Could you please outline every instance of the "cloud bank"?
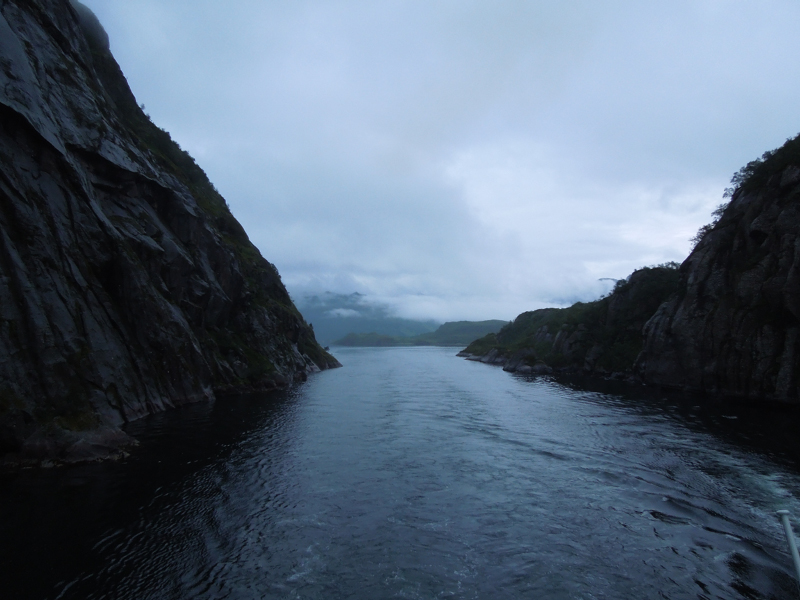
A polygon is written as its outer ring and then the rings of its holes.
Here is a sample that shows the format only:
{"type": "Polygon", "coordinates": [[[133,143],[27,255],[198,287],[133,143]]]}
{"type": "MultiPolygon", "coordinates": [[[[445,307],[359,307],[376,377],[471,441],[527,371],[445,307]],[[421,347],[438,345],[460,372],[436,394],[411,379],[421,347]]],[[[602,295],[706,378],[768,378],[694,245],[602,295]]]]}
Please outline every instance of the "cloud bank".
{"type": "Polygon", "coordinates": [[[695,230],[709,219],[733,171],[800,131],[796,100],[800,95],[800,41],[793,28],[800,20],[800,6],[792,0],[739,1],[697,0],[657,4],[634,1],[409,1],[363,2],[160,0],[85,0],[109,33],[112,49],[140,102],[203,166],[263,254],[276,265],[293,295],[359,292],[392,307],[398,316],[439,320],[509,318],[524,310],[594,298],[610,288],[601,278],[622,278],[636,267],[685,258],[695,230]]]}

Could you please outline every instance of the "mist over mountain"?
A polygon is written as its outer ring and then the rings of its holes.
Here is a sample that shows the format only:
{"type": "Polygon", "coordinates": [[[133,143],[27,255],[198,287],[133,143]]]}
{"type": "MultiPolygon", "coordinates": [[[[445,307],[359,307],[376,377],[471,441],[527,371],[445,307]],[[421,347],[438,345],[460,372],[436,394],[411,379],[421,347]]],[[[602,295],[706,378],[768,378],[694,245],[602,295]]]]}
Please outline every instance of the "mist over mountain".
{"type": "Polygon", "coordinates": [[[507,322],[500,320],[486,320],[475,322],[468,321],[452,322],[446,322],[434,331],[414,336],[392,336],[373,333],[351,333],[341,339],[336,340],[334,344],[340,346],[363,347],[414,346],[462,346],[471,342],[478,337],[497,333],[507,322]]]}
{"type": "Polygon", "coordinates": [[[434,320],[415,320],[397,317],[389,305],[371,300],[366,295],[355,292],[350,294],[339,294],[331,292],[315,295],[308,295],[296,300],[296,304],[307,322],[313,326],[316,338],[321,344],[328,345],[351,333],[373,333],[392,336],[414,336],[434,331],[441,323],[434,320]]]}

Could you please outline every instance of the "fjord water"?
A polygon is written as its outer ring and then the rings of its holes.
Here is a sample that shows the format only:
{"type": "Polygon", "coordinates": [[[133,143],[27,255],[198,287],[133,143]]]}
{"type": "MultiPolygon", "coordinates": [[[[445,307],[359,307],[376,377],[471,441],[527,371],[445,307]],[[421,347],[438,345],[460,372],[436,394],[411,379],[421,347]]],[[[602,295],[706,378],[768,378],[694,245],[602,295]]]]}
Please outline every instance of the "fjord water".
{"type": "Polygon", "coordinates": [[[690,399],[640,393],[595,391],[547,378],[524,378],[454,357],[455,349],[429,348],[351,349],[335,352],[345,367],[314,376],[288,393],[223,399],[172,411],[132,424],[128,430],[142,442],[126,460],[0,476],[2,598],[148,599],[217,598],[488,598],[797,598],[788,551],[775,511],[786,508],[800,518],[800,475],[792,448],[781,445],[780,434],[794,425],[791,411],[753,422],[754,411],[708,407],[690,399]]]}

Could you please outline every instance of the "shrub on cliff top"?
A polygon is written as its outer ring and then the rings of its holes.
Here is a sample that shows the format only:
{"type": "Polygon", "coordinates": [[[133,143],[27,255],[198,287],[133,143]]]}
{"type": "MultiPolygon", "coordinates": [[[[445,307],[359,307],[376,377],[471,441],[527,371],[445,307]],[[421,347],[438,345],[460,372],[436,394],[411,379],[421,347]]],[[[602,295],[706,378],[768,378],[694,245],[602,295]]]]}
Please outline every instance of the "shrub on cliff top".
{"type": "MultiPolygon", "coordinates": [[[[761,157],[749,162],[735,173],[731,179],[731,186],[724,190],[723,198],[732,198],[740,191],[753,191],[766,185],[770,178],[774,175],[782,172],[789,165],[800,166],[800,134],[794,138],[790,138],[779,148],[764,153],[761,157]]],[[[702,226],[691,240],[692,249],[717,225],[728,206],[729,200],[717,206],[712,213],[713,220],[708,224],[702,226]]]]}

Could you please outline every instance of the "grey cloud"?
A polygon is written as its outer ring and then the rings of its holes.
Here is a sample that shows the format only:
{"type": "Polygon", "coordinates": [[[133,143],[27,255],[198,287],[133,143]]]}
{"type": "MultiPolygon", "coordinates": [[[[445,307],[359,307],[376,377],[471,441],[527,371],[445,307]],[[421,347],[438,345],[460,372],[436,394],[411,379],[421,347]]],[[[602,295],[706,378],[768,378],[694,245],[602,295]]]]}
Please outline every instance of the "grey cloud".
{"type": "Polygon", "coordinates": [[[800,5],[790,0],[741,1],[687,0],[659,4],[634,1],[514,2],[441,1],[287,2],[184,0],[86,0],[111,35],[111,46],[138,97],[156,121],[194,155],[224,195],[262,253],[276,264],[293,294],[362,291],[404,316],[456,319],[512,318],[519,311],[554,302],[590,299],[606,291],[600,277],[622,278],[638,266],[682,259],[689,250],[689,239],[717,204],[731,174],[743,164],[800,130],[796,105],[800,84],[800,43],[792,27],[800,18],[800,5]]]}

